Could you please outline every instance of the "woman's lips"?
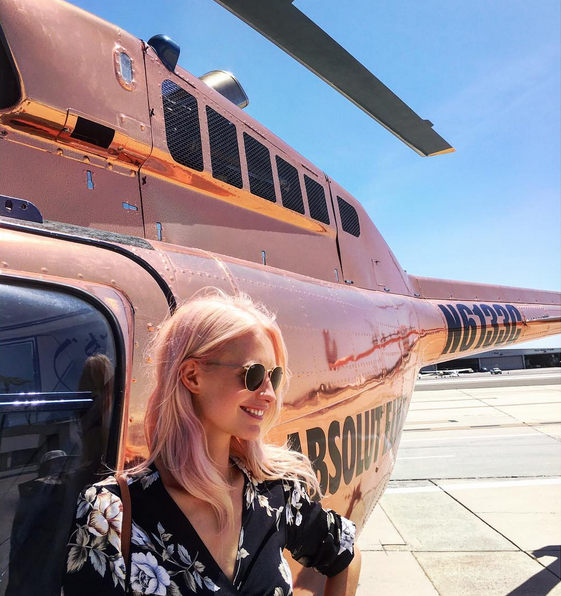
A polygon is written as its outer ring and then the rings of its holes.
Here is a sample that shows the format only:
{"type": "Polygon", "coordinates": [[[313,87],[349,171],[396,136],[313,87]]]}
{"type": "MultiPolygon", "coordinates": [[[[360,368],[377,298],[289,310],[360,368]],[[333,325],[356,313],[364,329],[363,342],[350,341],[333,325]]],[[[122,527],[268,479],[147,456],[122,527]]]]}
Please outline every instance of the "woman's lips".
{"type": "Polygon", "coordinates": [[[260,409],[256,408],[250,408],[242,406],[240,406],[243,411],[253,418],[258,420],[262,420],[264,415],[265,410],[260,409]]]}

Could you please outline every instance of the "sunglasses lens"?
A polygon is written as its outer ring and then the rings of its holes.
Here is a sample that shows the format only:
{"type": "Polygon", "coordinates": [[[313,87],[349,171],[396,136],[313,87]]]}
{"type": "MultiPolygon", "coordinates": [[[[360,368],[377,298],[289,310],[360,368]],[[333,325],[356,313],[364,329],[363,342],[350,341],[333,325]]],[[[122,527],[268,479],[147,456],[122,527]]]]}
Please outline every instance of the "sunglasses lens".
{"type": "Polygon", "coordinates": [[[265,377],[266,371],[264,365],[260,364],[253,364],[247,369],[246,374],[245,380],[246,386],[249,391],[256,391],[261,385],[265,377]]]}
{"type": "Polygon", "coordinates": [[[283,371],[282,367],[278,366],[273,369],[273,370],[271,374],[271,383],[274,391],[275,390],[276,391],[278,387],[279,387],[282,380],[283,375],[283,371]]]}

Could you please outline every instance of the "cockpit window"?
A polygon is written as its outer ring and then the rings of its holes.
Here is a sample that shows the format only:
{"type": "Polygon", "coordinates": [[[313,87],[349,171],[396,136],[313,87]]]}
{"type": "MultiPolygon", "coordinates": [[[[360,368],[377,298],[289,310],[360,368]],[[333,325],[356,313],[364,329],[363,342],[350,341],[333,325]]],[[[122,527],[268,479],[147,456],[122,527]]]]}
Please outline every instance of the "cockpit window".
{"type": "Polygon", "coordinates": [[[85,485],[98,479],[108,458],[109,436],[114,402],[117,349],[111,326],[103,314],[88,302],[62,291],[9,284],[0,287],[0,454],[0,596],[12,596],[24,594],[59,595],[66,542],[73,520],[78,493],[85,485]],[[41,573],[36,570],[39,560],[41,573]]]}

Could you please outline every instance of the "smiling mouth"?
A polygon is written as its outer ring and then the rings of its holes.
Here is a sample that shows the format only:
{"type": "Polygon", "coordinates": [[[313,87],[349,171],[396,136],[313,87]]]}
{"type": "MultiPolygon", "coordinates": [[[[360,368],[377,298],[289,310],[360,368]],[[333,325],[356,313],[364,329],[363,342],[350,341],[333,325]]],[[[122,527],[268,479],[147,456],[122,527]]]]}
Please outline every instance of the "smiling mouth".
{"type": "Polygon", "coordinates": [[[248,408],[243,406],[240,406],[243,411],[253,418],[258,420],[262,420],[264,415],[265,410],[256,409],[252,408],[248,408]]]}

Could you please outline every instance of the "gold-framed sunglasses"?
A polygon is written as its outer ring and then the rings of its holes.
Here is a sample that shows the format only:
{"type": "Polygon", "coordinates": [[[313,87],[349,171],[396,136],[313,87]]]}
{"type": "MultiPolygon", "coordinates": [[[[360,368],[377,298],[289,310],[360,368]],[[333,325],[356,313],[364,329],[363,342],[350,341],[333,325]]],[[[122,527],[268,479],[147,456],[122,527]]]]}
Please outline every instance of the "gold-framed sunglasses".
{"type": "Polygon", "coordinates": [[[204,361],[204,364],[234,368],[243,368],[245,371],[245,386],[248,391],[253,392],[257,391],[263,384],[267,374],[270,379],[274,391],[276,391],[280,385],[284,372],[282,366],[277,366],[271,369],[266,369],[264,365],[260,363],[254,363],[246,366],[208,361],[204,361]]]}

